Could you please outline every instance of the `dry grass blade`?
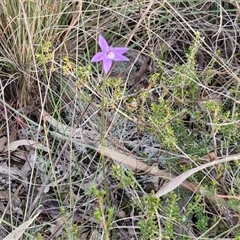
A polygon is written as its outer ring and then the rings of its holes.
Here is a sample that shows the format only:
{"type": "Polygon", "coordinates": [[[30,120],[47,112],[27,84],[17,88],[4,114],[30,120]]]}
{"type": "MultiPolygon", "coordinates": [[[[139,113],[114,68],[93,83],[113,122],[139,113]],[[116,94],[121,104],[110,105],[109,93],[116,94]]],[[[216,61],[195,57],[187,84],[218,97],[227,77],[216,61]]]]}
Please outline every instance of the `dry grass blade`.
{"type": "Polygon", "coordinates": [[[240,159],[240,154],[236,154],[225,158],[208,163],[205,164],[192,169],[178,176],[173,179],[159,190],[156,194],[157,197],[161,197],[161,196],[165,195],[175,189],[183,183],[187,178],[200,171],[204,169],[218,164],[225,163],[231,161],[235,161],[240,159]]]}
{"type": "Polygon", "coordinates": [[[34,217],[28,220],[15,229],[15,230],[3,239],[4,240],[17,240],[21,238],[21,237],[28,228],[35,220],[39,215],[40,213],[39,211],[34,217]]]}
{"type": "Polygon", "coordinates": [[[13,142],[12,142],[4,148],[3,152],[11,151],[15,151],[20,146],[30,146],[35,148],[44,150],[44,151],[48,152],[48,149],[41,144],[38,143],[32,140],[17,140],[13,142]]]}

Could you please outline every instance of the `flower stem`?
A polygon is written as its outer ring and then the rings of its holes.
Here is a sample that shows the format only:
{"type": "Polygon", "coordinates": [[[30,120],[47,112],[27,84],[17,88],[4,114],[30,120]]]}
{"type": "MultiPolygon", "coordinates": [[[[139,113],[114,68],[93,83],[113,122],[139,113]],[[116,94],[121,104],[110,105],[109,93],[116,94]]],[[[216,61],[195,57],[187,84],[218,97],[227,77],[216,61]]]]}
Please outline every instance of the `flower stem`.
{"type": "MultiPolygon", "coordinates": [[[[102,90],[101,110],[101,119],[100,138],[100,142],[103,147],[105,144],[105,105],[105,96],[106,82],[107,78],[105,76],[102,83],[102,90]]],[[[100,157],[101,161],[102,169],[104,181],[104,188],[106,192],[106,194],[107,206],[110,207],[111,205],[110,197],[109,193],[109,189],[108,185],[106,169],[106,159],[104,155],[102,153],[100,157]]],[[[105,233],[105,239],[109,239],[109,233],[108,229],[104,229],[105,233]]]]}

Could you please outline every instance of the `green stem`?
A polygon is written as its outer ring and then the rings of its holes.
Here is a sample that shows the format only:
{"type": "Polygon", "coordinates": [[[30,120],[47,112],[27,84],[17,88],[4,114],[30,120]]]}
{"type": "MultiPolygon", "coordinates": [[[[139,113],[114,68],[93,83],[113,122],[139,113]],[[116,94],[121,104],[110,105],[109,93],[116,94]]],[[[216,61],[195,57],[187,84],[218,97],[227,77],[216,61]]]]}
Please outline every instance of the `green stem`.
{"type": "MultiPolygon", "coordinates": [[[[104,137],[105,139],[105,96],[106,82],[107,78],[105,77],[103,78],[102,87],[102,92],[101,111],[101,120],[100,137],[100,142],[103,147],[105,144],[104,137]]],[[[104,188],[106,192],[107,204],[109,208],[111,205],[110,197],[109,192],[107,177],[106,170],[106,159],[104,155],[102,153],[100,157],[101,161],[102,169],[104,180],[104,188]]],[[[105,235],[106,239],[109,239],[109,233],[105,228],[105,235]]]]}

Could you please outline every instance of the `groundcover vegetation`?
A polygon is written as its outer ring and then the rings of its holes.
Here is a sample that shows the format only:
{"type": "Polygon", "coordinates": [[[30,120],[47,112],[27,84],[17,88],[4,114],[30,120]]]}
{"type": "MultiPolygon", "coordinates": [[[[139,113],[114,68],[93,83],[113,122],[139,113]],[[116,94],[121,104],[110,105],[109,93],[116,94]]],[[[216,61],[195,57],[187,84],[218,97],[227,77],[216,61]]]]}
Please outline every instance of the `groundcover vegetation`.
{"type": "Polygon", "coordinates": [[[0,204],[0,239],[60,239],[103,240],[126,239],[240,239],[239,216],[240,177],[239,173],[240,147],[239,84],[240,4],[236,1],[213,1],[141,0],[123,1],[93,0],[87,1],[55,0],[1,0],[0,5],[0,204]]]}

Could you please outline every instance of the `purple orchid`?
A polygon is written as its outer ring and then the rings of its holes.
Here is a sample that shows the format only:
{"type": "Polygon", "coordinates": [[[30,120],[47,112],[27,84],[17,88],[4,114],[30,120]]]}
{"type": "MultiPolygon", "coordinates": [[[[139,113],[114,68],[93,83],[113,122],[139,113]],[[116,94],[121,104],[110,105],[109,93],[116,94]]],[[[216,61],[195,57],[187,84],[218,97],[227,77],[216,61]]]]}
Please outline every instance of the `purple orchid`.
{"type": "Polygon", "coordinates": [[[112,66],[112,61],[128,61],[130,60],[126,57],[122,55],[129,50],[127,49],[129,48],[121,47],[113,47],[109,46],[107,42],[102,35],[99,35],[99,39],[98,42],[100,47],[102,51],[95,54],[91,60],[91,62],[97,62],[102,61],[105,74],[107,74],[110,70],[112,66]]]}

